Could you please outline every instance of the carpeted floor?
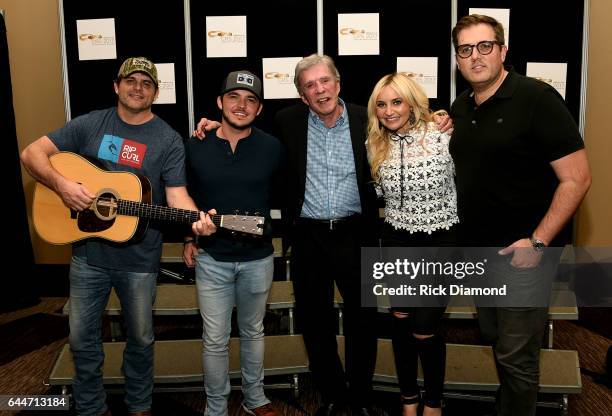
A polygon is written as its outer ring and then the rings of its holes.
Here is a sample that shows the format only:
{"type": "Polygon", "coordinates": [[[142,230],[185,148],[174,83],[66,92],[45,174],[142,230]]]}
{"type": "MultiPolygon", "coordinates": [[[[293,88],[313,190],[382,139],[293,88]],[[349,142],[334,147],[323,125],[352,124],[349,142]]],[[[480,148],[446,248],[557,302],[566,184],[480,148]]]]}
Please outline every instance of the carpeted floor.
{"type": "MultiPolygon", "coordinates": [[[[15,394],[58,394],[59,392],[43,384],[60,349],[67,341],[68,329],[68,319],[61,314],[61,309],[66,300],[65,296],[44,298],[36,306],[0,315],[0,395],[15,394]]],[[[592,330],[601,327],[609,329],[612,315],[610,310],[595,311],[589,310],[583,314],[591,317],[595,314],[598,323],[561,321],[556,322],[554,347],[561,349],[574,349],[578,351],[582,367],[600,373],[604,372],[605,353],[612,343],[610,339],[592,330]]],[[[570,396],[570,416],[608,416],[612,414],[612,389],[595,383],[590,377],[582,375],[583,393],[570,396]]],[[[277,409],[287,416],[299,416],[316,411],[318,396],[312,386],[309,375],[301,376],[301,395],[296,401],[288,390],[267,390],[268,395],[277,409]]],[[[205,406],[205,401],[201,392],[189,393],[157,393],[154,398],[154,414],[189,416],[202,414],[205,406]]],[[[479,335],[474,321],[446,321],[448,342],[476,342],[479,335]]],[[[178,331],[172,320],[167,318],[157,323],[158,339],[171,339],[179,335],[194,338],[201,332],[197,318],[190,321],[178,331]]],[[[445,416],[478,415],[491,410],[491,403],[450,399],[445,412],[445,416]]],[[[378,392],[375,399],[380,408],[392,415],[399,415],[396,393],[378,392]]],[[[115,416],[125,414],[121,394],[110,394],[108,401],[115,416]]],[[[240,391],[233,391],[230,400],[230,415],[245,415],[240,408],[240,391]]],[[[559,415],[558,409],[539,408],[537,416],[559,415]]],[[[40,416],[44,413],[23,411],[18,413],[0,412],[7,415],[11,414],[40,416]]]]}

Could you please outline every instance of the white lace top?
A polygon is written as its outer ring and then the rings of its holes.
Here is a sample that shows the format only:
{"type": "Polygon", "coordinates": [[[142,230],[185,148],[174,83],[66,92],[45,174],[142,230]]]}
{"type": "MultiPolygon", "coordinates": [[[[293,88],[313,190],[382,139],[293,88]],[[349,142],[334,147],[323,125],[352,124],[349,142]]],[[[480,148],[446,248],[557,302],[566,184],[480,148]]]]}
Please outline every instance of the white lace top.
{"type": "Polygon", "coordinates": [[[429,123],[426,134],[424,128],[413,130],[406,134],[395,134],[391,136],[390,156],[380,166],[380,177],[376,192],[385,199],[385,221],[389,223],[396,229],[409,231],[410,233],[419,232],[431,232],[442,229],[448,229],[454,224],[458,223],[456,190],[454,180],[454,166],[449,150],[450,135],[439,132],[434,123],[429,123]]]}

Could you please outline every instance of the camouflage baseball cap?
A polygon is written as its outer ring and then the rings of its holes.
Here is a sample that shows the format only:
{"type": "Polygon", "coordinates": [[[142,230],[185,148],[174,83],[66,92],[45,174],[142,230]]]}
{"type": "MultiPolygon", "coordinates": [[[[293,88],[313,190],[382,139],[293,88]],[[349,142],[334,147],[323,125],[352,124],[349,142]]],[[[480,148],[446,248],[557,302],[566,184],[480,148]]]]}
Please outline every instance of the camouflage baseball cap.
{"type": "Polygon", "coordinates": [[[150,77],[158,88],[159,86],[159,82],[156,65],[148,59],[144,57],[132,57],[125,60],[122,64],[119,70],[118,75],[118,79],[124,78],[136,72],[140,72],[144,73],[150,77]]]}

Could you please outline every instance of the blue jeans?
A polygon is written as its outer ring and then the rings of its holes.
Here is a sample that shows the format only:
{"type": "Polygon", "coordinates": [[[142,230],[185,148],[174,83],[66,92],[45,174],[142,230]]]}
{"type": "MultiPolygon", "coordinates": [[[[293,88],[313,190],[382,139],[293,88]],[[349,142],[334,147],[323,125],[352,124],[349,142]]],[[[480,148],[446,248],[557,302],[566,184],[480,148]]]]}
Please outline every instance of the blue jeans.
{"type": "Polygon", "coordinates": [[[264,367],[264,341],[263,320],[265,313],[267,299],[273,277],[273,255],[259,260],[240,262],[218,262],[201,249],[196,258],[196,282],[200,312],[203,320],[203,353],[204,385],[207,398],[206,416],[228,415],[227,402],[230,392],[228,344],[230,339],[232,310],[235,304],[237,308],[237,320],[240,337],[240,360],[244,403],[247,408],[252,409],[271,402],[266,398],[263,389],[264,367]]]}
{"type": "Polygon", "coordinates": [[[100,415],[108,409],[105,402],[106,396],[102,380],[102,367],[104,359],[101,332],[101,318],[113,286],[121,302],[122,311],[127,328],[127,343],[123,356],[123,373],[125,377],[125,402],[129,412],[145,411],[151,408],[153,384],[153,351],[154,337],[152,318],[152,307],[156,292],[156,273],[138,273],[107,269],[88,265],[86,259],[73,256],[70,271],[70,300],[71,304],[69,317],[70,329],[69,340],[75,366],[75,376],[73,380],[73,389],[76,408],[79,415],[100,415]]]}

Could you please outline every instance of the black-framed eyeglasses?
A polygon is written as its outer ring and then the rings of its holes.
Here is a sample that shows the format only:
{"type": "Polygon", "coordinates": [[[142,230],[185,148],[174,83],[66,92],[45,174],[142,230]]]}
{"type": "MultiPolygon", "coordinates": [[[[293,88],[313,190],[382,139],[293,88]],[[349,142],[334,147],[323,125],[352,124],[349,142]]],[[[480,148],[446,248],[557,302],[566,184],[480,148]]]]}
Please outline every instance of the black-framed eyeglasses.
{"type": "Polygon", "coordinates": [[[475,46],[477,50],[481,55],[487,55],[491,53],[495,44],[502,46],[504,42],[500,42],[493,40],[484,40],[486,41],[481,41],[476,44],[466,44],[460,45],[456,48],[456,52],[458,56],[465,59],[471,56],[473,52],[475,46]]]}

